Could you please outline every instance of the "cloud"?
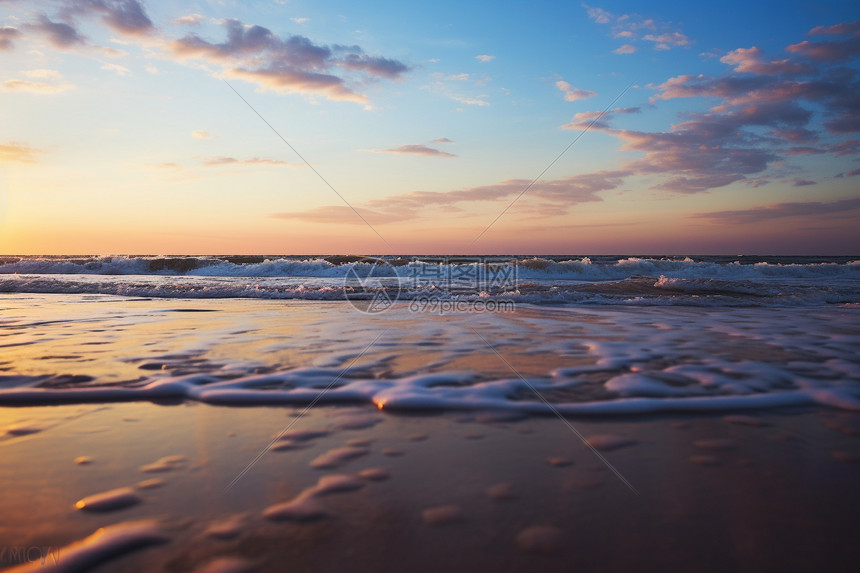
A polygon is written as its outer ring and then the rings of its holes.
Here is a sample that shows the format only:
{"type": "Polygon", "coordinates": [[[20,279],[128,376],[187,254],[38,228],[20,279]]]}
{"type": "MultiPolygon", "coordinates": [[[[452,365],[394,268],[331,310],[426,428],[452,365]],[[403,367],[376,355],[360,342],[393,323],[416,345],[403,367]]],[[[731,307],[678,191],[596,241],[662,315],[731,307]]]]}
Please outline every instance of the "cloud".
{"type": "Polygon", "coordinates": [[[673,28],[673,24],[658,21],[651,18],[645,18],[636,14],[616,14],[601,8],[593,7],[583,3],[582,7],[586,10],[588,17],[598,24],[609,26],[611,37],[624,40],[626,43],[613,51],[618,54],[630,54],[635,52],[637,48],[631,42],[642,40],[653,44],[655,50],[668,50],[674,47],[686,47],[690,45],[691,41],[685,34],[673,28]]]}
{"type": "Polygon", "coordinates": [[[668,50],[672,47],[683,47],[689,45],[690,41],[688,37],[682,33],[678,32],[668,32],[663,34],[655,35],[652,34],[646,35],[641,39],[655,43],[655,49],[660,50],[668,50]]]}
{"type": "Polygon", "coordinates": [[[114,32],[125,36],[140,37],[148,35],[156,31],[153,23],[148,16],[142,5],[136,0],[66,0],[61,13],[68,19],[73,19],[79,16],[101,15],[103,23],[114,32]]]}
{"type": "MultiPolygon", "coordinates": [[[[370,201],[355,208],[372,224],[380,224],[418,219],[429,211],[466,213],[459,205],[464,203],[483,202],[496,202],[513,199],[521,193],[532,181],[524,179],[510,179],[495,184],[443,192],[415,191],[370,201]]],[[[611,171],[602,171],[537,182],[529,190],[526,199],[537,199],[540,203],[535,207],[529,208],[524,200],[523,207],[516,210],[521,214],[527,213],[562,214],[574,204],[603,201],[597,193],[618,188],[630,171],[611,171]]],[[[306,211],[287,213],[275,213],[272,217],[312,222],[362,224],[360,220],[348,207],[320,207],[306,211]]]]}
{"type": "Polygon", "coordinates": [[[37,22],[25,25],[27,28],[32,29],[45,36],[51,45],[58,49],[63,50],[69,49],[78,46],[83,46],[87,44],[87,39],[82,35],[71,25],[64,22],[55,22],[46,16],[42,13],[37,22]]]}
{"type": "Polygon", "coordinates": [[[22,92],[38,94],[55,94],[74,89],[74,85],[67,82],[58,84],[54,84],[43,82],[13,79],[2,82],[2,87],[3,91],[16,92],[22,92]]]}
{"type": "MultiPolygon", "coordinates": [[[[679,75],[650,88],[655,90],[651,103],[678,98],[709,98],[710,109],[706,113],[681,112],[679,122],[666,131],[642,131],[612,128],[619,113],[616,109],[602,117],[598,112],[577,113],[565,129],[583,129],[594,121],[592,129],[612,135],[622,142],[620,150],[645,154],[621,166],[638,175],[662,177],[650,188],[678,193],[701,193],[739,182],[755,187],[765,184],[769,178],[786,177],[786,159],[796,156],[831,154],[837,157],[860,154],[859,139],[834,140],[837,135],[860,132],[860,75],[856,70],[824,62],[814,63],[804,55],[789,53],[788,57],[768,58],[761,49],[754,47],[732,50],[719,59],[731,69],[720,76],[679,75]]],[[[812,29],[813,44],[823,35],[860,34],[860,24],[852,23],[812,29]]],[[[815,181],[804,176],[781,180],[795,186],[815,185],[815,181]]],[[[594,12],[594,19],[610,18],[602,12],[594,12]]],[[[654,40],[668,40],[655,35],[654,40]]]]}
{"type": "Polygon", "coordinates": [[[817,26],[808,33],[813,36],[849,36],[842,40],[806,41],[791,45],[786,48],[789,52],[801,55],[807,58],[821,62],[834,63],[842,62],[860,54],[860,20],[849,23],[843,23],[831,26],[817,26]]]}
{"type": "Polygon", "coordinates": [[[0,163],[35,163],[37,155],[43,153],[24,144],[16,142],[10,142],[6,144],[0,144],[0,163]]]}
{"type": "Polygon", "coordinates": [[[14,40],[18,39],[21,35],[20,31],[14,27],[10,26],[0,26],[0,50],[5,51],[10,51],[14,49],[14,40]]]}
{"type": "Polygon", "coordinates": [[[115,64],[105,64],[100,68],[103,70],[110,71],[116,73],[121,76],[126,76],[130,75],[130,70],[123,66],[115,64]]]}
{"type": "Polygon", "coordinates": [[[481,94],[477,96],[471,97],[455,95],[449,95],[450,98],[458,102],[463,104],[476,106],[482,107],[491,105],[484,99],[489,96],[481,94]]]}
{"type": "Polygon", "coordinates": [[[576,101],[596,96],[597,94],[594,92],[574,87],[566,81],[560,80],[555,83],[556,87],[564,93],[564,99],[567,101],[576,101]]]}
{"type": "Polygon", "coordinates": [[[445,137],[437,139],[436,139],[432,141],[432,143],[445,144],[453,144],[456,142],[448,138],[443,138],[445,137]]]}
{"type": "Polygon", "coordinates": [[[812,71],[809,66],[786,59],[775,61],[765,62],[763,59],[763,53],[761,49],[754,46],[747,49],[737,49],[732,51],[720,58],[720,62],[735,66],[734,71],[742,73],[752,73],[762,75],[791,74],[799,74],[808,73],[812,71]]]}
{"type": "Polygon", "coordinates": [[[482,63],[487,63],[495,59],[495,55],[489,55],[484,54],[475,56],[476,60],[482,63]]]}
{"type": "Polygon", "coordinates": [[[610,122],[615,116],[629,114],[640,113],[641,108],[637,107],[631,107],[627,108],[617,108],[603,112],[604,111],[582,112],[575,114],[571,123],[562,126],[562,129],[570,129],[574,130],[583,129],[590,126],[608,128],[610,122]]]}
{"type": "Polygon", "coordinates": [[[366,150],[375,153],[402,154],[447,157],[456,157],[456,155],[423,145],[417,144],[407,144],[396,148],[388,149],[380,149],[366,150]]]}
{"type": "Polygon", "coordinates": [[[801,217],[806,218],[815,216],[830,217],[856,217],[855,211],[860,210],[860,198],[850,198],[828,202],[787,202],[749,209],[720,211],[693,215],[692,217],[711,220],[718,223],[741,224],[753,224],[778,219],[793,217],[801,217]]]}
{"type": "Polygon", "coordinates": [[[395,80],[400,78],[409,68],[404,64],[398,61],[381,57],[373,57],[362,54],[351,53],[346,55],[334,64],[344,67],[349,70],[366,72],[373,76],[386,78],[395,80]]]}
{"type": "Polygon", "coordinates": [[[227,165],[248,166],[292,167],[296,167],[288,162],[279,160],[265,159],[255,157],[247,159],[239,159],[232,157],[221,156],[206,158],[201,165],[208,167],[214,167],[227,165]]]}
{"type": "MultiPolygon", "coordinates": [[[[304,222],[342,225],[347,224],[356,224],[365,225],[364,221],[356,215],[352,208],[341,205],[323,206],[299,212],[287,212],[273,213],[270,217],[279,219],[292,220],[298,220],[304,222]]],[[[373,225],[377,225],[405,220],[401,215],[394,213],[388,213],[376,211],[362,207],[356,209],[366,221],[373,225]]]]}
{"type": "MultiPolygon", "coordinates": [[[[686,194],[703,192],[742,180],[749,175],[762,173],[779,156],[771,150],[757,145],[757,138],[744,129],[748,126],[778,126],[803,122],[807,116],[805,110],[788,105],[748,108],[738,113],[724,114],[719,113],[689,114],[690,119],[674,125],[667,131],[649,132],[611,128],[607,124],[612,118],[594,123],[590,129],[605,132],[623,141],[621,151],[639,151],[645,153],[644,157],[627,163],[623,167],[639,174],[655,174],[668,176],[663,182],[657,184],[652,188],[686,194]]],[[[589,124],[590,115],[576,115],[572,123],[562,127],[569,129],[581,129],[589,124]]]]}
{"type": "Polygon", "coordinates": [[[785,181],[791,183],[793,187],[798,187],[815,185],[818,183],[815,181],[806,179],[798,177],[796,177],[789,180],[785,181]]]}
{"type": "Polygon", "coordinates": [[[200,130],[192,131],[191,136],[196,139],[203,140],[207,140],[212,138],[212,135],[206,131],[200,130]]]}
{"type": "Polygon", "coordinates": [[[154,75],[159,73],[159,71],[157,67],[151,63],[147,63],[144,68],[147,72],[154,75]]]}
{"type": "MultiPolygon", "coordinates": [[[[805,53],[778,60],[766,60],[758,47],[736,50],[721,58],[722,62],[734,67],[734,73],[716,77],[684,75],[674,77],[653,88],[658,92],[652,97],[652,101],[694,97],[712,97],[723,99],[721,107],[725,109],[746,105],[807,102],[822,108],[823,126],[830,134],[843,134],[860,132],[860,103],[856,95],[860,90],[857,70],[829,65],[840,60],[820,61],[817,65],[811,65],[807,55],[815,50],[811,45],[821,43],[815,40],[806,48],[805,53]]],[[[838,31],[854,29],[854,23],[822,28],[819,35],[832,28],[838,31]]],[[[793,133],[810,135],[809,129],[793,133]]],[[[786,50],[793,51],[791,45],[786,50]]]]}
{"type": "Polygon", "coordinates": [[[187,26],[195,26],[200,24],[200,22],[204,20],[206,16],[196,13],[185,15],[177,18],[172,21],[173,24],[187,26]]]}
{"type": "Polygon", "coordinates": [[[25,76],[30,78],[39,79],[50,79],[59,80],[63,78],[60,72],[56,70],[46,69],[35,69],[22,72],[25,76]]]}
{"type": "Polygon", "coordinates": [[[183,59],[197,59],[221,66],[227,76],[252,82],[262,87],[286,93],[298,93],[308,95],[321,95],[331,100],[352,101],[365,104],[368,98],[347,84],[347,79],[333,73],[337,68],[359,74],[359,83],[364,84],[375,79],[399,80],[410,68],[398,60],[366,55],[359,46],[319,45],[304,36],[288,36],[283,39],[262,26],[246,25],[235,19],[226,19],[222,23],[228,37],[222,43],[212,43],[193,33],[169,43],[169,49],[174,56],[183,59]]]}
{"type": "Polygon", "coordinates": [[[369,101],[365,95],[357,93],[346,87],[344,80],[334,75],[303,71],[295,71],[274,66],[255,70],[249,70],[241,68],[229,70],[226,75],[255,83],[262,87],[285,93],[297,93],[307,95],[323,95],[328,99],[338,101],[351,101],[357,103],[365,104],[369,101]]]}
{"type": "Polygon", "coordinates": [[[289,19],[298,24],[304,24],[310,21],[311,19],[307,17],[293,17],[289,19]]]}

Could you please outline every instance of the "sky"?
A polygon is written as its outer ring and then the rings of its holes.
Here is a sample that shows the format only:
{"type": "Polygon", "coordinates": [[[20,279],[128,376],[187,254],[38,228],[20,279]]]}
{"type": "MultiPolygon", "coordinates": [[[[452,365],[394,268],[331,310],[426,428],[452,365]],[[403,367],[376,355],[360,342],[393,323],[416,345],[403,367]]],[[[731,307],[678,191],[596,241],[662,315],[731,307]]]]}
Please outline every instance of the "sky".
{"type": "Polygon", "coordinates": [[[710,8],[694,2],[456,2],[412,3],[280,0],[266,2],[118,0],[0,1],[0,253],[7,254],[465,254],[860,254],[860,11],[853,2],[724,2],[710,8]]]}

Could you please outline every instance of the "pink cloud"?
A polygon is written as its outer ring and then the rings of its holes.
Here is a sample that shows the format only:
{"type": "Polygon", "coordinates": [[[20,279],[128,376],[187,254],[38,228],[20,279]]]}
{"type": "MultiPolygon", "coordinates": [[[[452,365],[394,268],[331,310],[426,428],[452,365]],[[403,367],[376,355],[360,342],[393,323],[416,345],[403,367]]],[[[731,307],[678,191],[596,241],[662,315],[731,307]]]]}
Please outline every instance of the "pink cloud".
{"type": "Polygon", "coordinates": [[[409,67],[397,60],[365,54],[359,46],[331,46],[319,45],[302,36],[290,36],[282,38],[262,26],[247,26],[238,20],[229,19],[222,22],[228,37],[221,43],[210,42],[193,33],[169,43],[168,48],[174,56],[183,59],[199,59],[222,66],[228,76],[253,82],[265,88],[308,95],[318,94],[332,100],[350,101],[367,104],[367,97],[349,85],[348,79],[334,73],[338,69],[360,75],[354,85],[363,85],[376,78],[399,80],[409,67]]]}
{"type": "Polygon", "coordinates": [[[596,96],[595,92],[574,87],[566,81],[560,80],[555,83],[556,87],[564,93],[564,99],[567,101],[576,101],[596,96]]]}
{"type": "Polygon", "coordinates": [[[783,74],[794,74],[807,73],[811,71],[810,67],[787,59],[776,61],[765,62],[762,57],[763,51],[756,47],[745,49],[742,48],[731,51],[720,59],[721,62],[734,66],[736,72],[768,75],[783,74]]]}
{"type": "Polygon", "coordinates": [[[396,148],[386,149],[381,149],[367,150],[376,153],[401,154],[446,157],[456,157],[456,155],[420,144],[407,144],[396,148]]]}
{"type": "Polygon", "coordinates": [[[14,47],[14,40],[18,39],[21,35],[21,32],[12,26],[0,26],[0,50],[7,51],[11,51],[14,47]]]}
{"type": "MultiPolygon", "coordinates": [[[[601,8],[582,4],[587,14],[595,23],[609,26],[610,36],[628,41],[642,40],[653,43],[656,50],[668,50],[674,47],[686,47],[691,43],[689,38],[680,31],[672,29],[674,25],[667,23],[659,22],[652,18],[645,18],[636,14],[616,14],[601,8]],[[653,32],[642,36],[643,31],[653,32]]],[[[631,54],[636,51],[636,47],[628,42],[613,51],[618,54],[631,54]]]]}
{"type": "Polygon", "coordinates": [[[220,156],[208,158],[203,161],[201,165],[212,167],[228,165],[251,166],[286,167],[295,167],[287,162],[279,160],[265,159],[255,157],[246,159],[238,159],[231,157],[220,156]]]}
{"type": "Polygon", "coordinates": [[[860,208],[860,198],[849,198],[828,202],[820,202],[810,201],[781,203],[749,209],[712,212],[693,215],[694,218],[708,219],[723,224],[753,224],[776,219],[795,217],[802,217],[806,218],[814,216],[832,218],[856,217],[856,213],[860,208]]]}
{"type": "MultiPolygon", "coordinates": [[[[511,179],[494,184],[444,192],[415,191],[370,201],[356,207],[371,224],[378,224],[418,219],[428,212],[435,210],[447,213],[466,213],[460,204],[478,202],[495,202],[516,197],[532,182],[525,179],[511,179]]],[[[538,201],[533,205],[517,205],[517,212],[521,215],[545,215],[566,213],[569,207],[579,203],[603,201],[597,193],[618,188],[631,172],[622,170],[582,174],[553,180],[539,181],[529,189],[527,197],[538,201]]],[[[314,222],[337,223],[362,222],[349,208],[332,206],[291,213],[276,213],[273,217],[314,222]]]]}
{"type": "Polygon", "coordinates": [[[36,162],[37,155],[43,153],[24,144],[16,142],[10,142],[6,144],[0,144],[0,163],[32,163],[36,162]]]}

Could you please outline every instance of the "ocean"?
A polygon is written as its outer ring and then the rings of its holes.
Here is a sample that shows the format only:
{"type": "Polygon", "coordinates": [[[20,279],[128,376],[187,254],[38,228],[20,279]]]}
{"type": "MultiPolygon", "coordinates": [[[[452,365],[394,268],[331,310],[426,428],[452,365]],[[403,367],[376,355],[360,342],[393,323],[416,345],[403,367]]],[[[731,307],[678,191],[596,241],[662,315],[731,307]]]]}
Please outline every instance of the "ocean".
{"type": "Polygon", "coordinates": [[[336,300],[359,296],[357,286],[370,298],[378,287],[401,300],[411,300],[432,294],[438,298],[479,296],[536,304],[730,306],[813,306],[860,303],[860,260],[856,257],[769,256],[472,256],[259,256],[238,255],[232,256],[0,256],[0,293],[74,293],[166,298],[250,298],[336,300]],[[504,275],[486,285],[467,272],[493,265],[504,269],[504,275]],[[359,284],[367,276],[377,279],[376,284],[359,284]]]}
{"type": "Polygon", "coordinates": [[[0,564],[16,572],[42,570],[41,558],[56,571],[439,571],[569,571],[572,562],[587,570],[848,570],[860,555],[855,539],[860,455],[860,261],[857,257],[681,256],[121,256],[4,256],[0,262],[0,454],[0,564]]]}

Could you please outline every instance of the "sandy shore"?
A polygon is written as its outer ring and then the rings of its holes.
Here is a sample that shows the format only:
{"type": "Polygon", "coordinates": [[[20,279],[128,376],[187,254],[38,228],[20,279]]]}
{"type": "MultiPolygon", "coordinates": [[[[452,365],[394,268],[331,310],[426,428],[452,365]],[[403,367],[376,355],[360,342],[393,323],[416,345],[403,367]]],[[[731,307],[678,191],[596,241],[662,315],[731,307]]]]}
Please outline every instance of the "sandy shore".
{"type": "Polygon", "coordinates": [[[855,309],[626,309],[521,307],[513,316],[418,315],[397,311],[370,318],[348,310],[345,303],[156,300],[18,294],[3,298],[0,373],[0,564],[58,571],[553,571],[789,571],[852,570],[858,556],[856,511],[860,504],[860,414],[851,410],[857,382],[855,309]],[[534,383],[553,404],[572,413],[564,422],[538,401],[527,385],[534,383]],[[575,409],[597,403],[615,415],[577,414],[575,409]],[[632,415],[623,403],[657,406],[651,415],[632,415]],[[222,394],[199,392],[220,383],[222,394]]]}
{"type": "Polygon", "coordinates": [[[639,570],[845,570],[860,554],[855,542],[860,466],[844,456],[857,455],[858,416],[810,411],[769,413],[740,416],[653,417],[639,419],[571,420],[585,437],[617,436],[630,443],[600,452],[637,490],[635,494],[557,419],[545,417],[506,421],[497,414],[482,413],[397,416],[365,408],[339,407],[316,409],[297,421],[297,409],[216,407],[203,404],[124,403],[107,406],[67,406],[14,409],[15,415],[46,427],[42,431],[5,438],[0,448],[6,462],[0,471],[0,506],[4,507],[0,546],[55,548],[62,566],[67,546],[107,525],[156,518],[166,542],[121,556],[98,571],[190,571],[218,558],[242,558],[258,570],[493,571],[554,570],[639,570]],[[319,518],[306,521],[265,517],[268,508],[296,499],[326,476],[351,475],[358,484],[311,498],[322,508],[319,518]],[[76,501],[117,488],[132,488],[137,502],[111,510],[75,509],[76,501]],[[268,452],[233,484],[229,484],[287,427],[294,431],[321,430],[320,436],[296,443],[296,448],[268,452]],[[321,456],[347,447],[358,451],[325,467],[313,467],[321,456]]]}

